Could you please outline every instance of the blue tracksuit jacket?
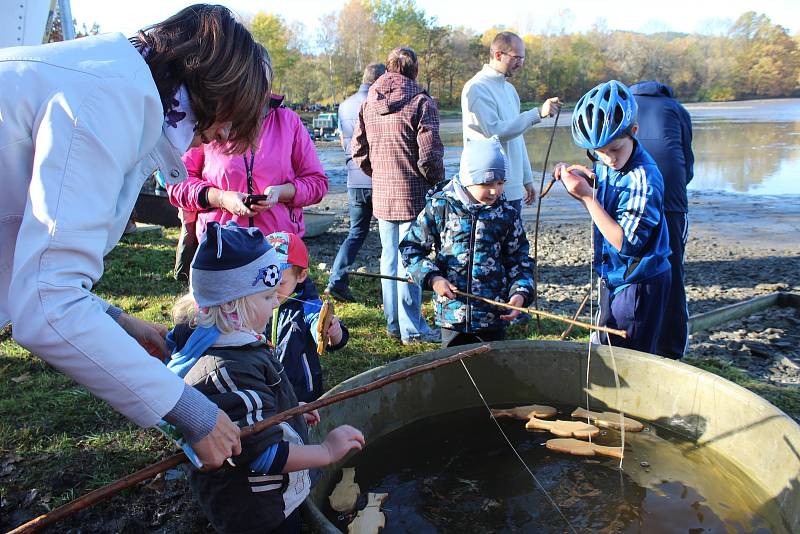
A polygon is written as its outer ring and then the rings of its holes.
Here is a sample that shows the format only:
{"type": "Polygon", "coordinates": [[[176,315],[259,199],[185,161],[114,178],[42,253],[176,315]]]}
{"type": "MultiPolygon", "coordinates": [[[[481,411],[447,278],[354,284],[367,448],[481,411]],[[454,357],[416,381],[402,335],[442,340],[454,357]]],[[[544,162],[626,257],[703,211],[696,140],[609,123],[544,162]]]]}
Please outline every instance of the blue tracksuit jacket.
{"type": "Polygon", "coordinates": [[[604,209],[622,228],[624,233],[622,250],[618,251],[608,243],[595,225],[595,237],[594,264],[599,276],[605,279],[610,290],[615,293],[632,284],[640,282],[671,269],[668,260],[670,253],[667,225],[664,220],[663,199],[664,186],[662,177],[654,161],[635,139],[634,149],[629,160],[623,168],[617,171],[607,167],[598,161],[595,166],[598,182],[597,197],[604,209]]]}

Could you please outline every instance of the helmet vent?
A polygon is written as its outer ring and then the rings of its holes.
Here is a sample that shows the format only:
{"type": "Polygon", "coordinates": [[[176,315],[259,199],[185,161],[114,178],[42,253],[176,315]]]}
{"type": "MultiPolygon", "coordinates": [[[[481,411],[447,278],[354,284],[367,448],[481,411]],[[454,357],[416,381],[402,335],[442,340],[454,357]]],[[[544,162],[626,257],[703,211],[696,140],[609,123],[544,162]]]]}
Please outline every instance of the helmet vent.
{"type": "Polygon", "coordinates": [[[576,123],[584,139],[589,139],[589,133],[584,122],[581,117],[576,123]]]}
{"type": "Polygon", "coordinates": [[[617,105],[619,106],[615,106],[614,111],[614,125],[618,125],[622,124],[624,116],[624,112],[621,106],[617,105]]]}

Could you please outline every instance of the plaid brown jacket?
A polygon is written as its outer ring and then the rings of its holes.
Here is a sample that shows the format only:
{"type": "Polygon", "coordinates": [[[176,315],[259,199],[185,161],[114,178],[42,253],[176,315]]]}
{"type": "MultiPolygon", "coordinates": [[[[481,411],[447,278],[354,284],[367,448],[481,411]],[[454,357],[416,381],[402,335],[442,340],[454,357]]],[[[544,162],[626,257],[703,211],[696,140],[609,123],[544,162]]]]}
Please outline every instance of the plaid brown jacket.
{"type": "Polygon", "coordinates": [[[367,99],[362,105],[352,140],[352,157],[365,173],[372,177],[373,195],[373,212],[376,218],[389,221],[406,221],[415,219],[424,207],[426,193],[431,187],[444,178],[443,147],[439,134],[439,117],[436,105],[430,96],[413,80],[401,74],[386,72],[371,86],[367,99]]]}

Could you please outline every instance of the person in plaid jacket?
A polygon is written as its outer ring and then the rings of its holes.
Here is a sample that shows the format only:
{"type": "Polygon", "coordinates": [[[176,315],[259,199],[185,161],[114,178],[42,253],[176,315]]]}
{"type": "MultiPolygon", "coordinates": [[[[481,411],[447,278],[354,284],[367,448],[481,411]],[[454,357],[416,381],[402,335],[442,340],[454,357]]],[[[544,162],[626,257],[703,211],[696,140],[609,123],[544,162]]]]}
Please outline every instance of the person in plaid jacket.
{"type": "MultiPolygon", "coordinates": [[[[405,273],[398,250],[399,241],[404,237],[414,220],[424,207],[426,191],[444,178],[443,147],[439,134],[439,117],[435,102],[416,81],[418,66],[416,54],[409,48],[396,48],[389,55],[386,65],[387,72],[376,80],[369,90],[367,99],[362,106],[353,136],[351,151],[354,162],[368,175],[372,177],[373,193],[373,213],[378,220],[382,245],[381,274],[404,277],[405,273]]],[[[385,279],[382,283],[384,311],[389,335],[400,338],[406,344],[418,341],[439,341],[439,333],[431,330],[420,312],[422,289],[414,285],[385,279]]]]}

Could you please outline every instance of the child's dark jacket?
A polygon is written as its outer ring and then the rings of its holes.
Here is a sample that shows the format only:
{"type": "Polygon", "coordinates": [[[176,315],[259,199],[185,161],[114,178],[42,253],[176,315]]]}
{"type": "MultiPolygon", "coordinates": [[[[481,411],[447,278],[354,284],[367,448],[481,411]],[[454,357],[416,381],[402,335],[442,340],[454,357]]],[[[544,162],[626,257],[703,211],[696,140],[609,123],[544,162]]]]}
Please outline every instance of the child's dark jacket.
{"type": "MultiPolygon", "coordinates": [[[[322,303],[314,283],[309,277],[303,282],[298,284],[291,299],[287,299],[278,309],[276,337],[273,341],[278,359],[283,364],[298,400],[302,402],[310,402],[319,398],[324,389],[322,367],[317,351],[317,328],[322,303]]],[[[341,323],[343,338],[337,346],[329,346],[327,350],[337,350],[345,345],[350,337],[346,327],[341,323]]],[[[274,331],[274,328],[268,328],[267,332],[274,331]]]]}
{"type": "MultiPolygon", "coordinates": [[[[222,532],[265,532],[276,528],[303,500],[310,490],[311,481],[307,470],[285,474],[267,475],[253,471],[248,467],[264,450],[277,443],[305,444],[308,440],[308,432],[304,417],[300,415],[242,440],[242,453],[217,470],[208,472],[192,471],[189,480],[202,508],[216,530],[222,532]]],[[[199,390],[220,407],[239,427],[244,427],[296,406],[297,402],[291,384],[272,350],[265,344],[253,343],[243,346],[211,347],[186,374],[184,381],[199,390]]],[[[176,327],[173,335],[180,348],[192,332],[187,327],[176,327]]],[[[285,456],[280,460],[285,464],[288,445],[278,449],[285,456]]]]}
{"type": "MultiPolygon", "coordinates": [[[[442,275],[462,291],[494,300],[505,302],[517,292],[524,297],[524,307],[529,305],[533,297],[533,260],[528,256],[529,244],[517,209],[502,196],[491,206],[470,202],[466,190],[454,179],[439,184],[427,200],[426,205],[399,246],[404,264],[412,278],[424,288],[430,288],[433,276],[442,275]],[[432,251],[436,251],[433,260],[428,256],[432,251]]],[[[508,324],[499,317],[509,312],[489,304],[460,296],[454,300],[436,295],[435,299],[436,323],[443,327],[465,332],[503,328],[508,324]]]]}

